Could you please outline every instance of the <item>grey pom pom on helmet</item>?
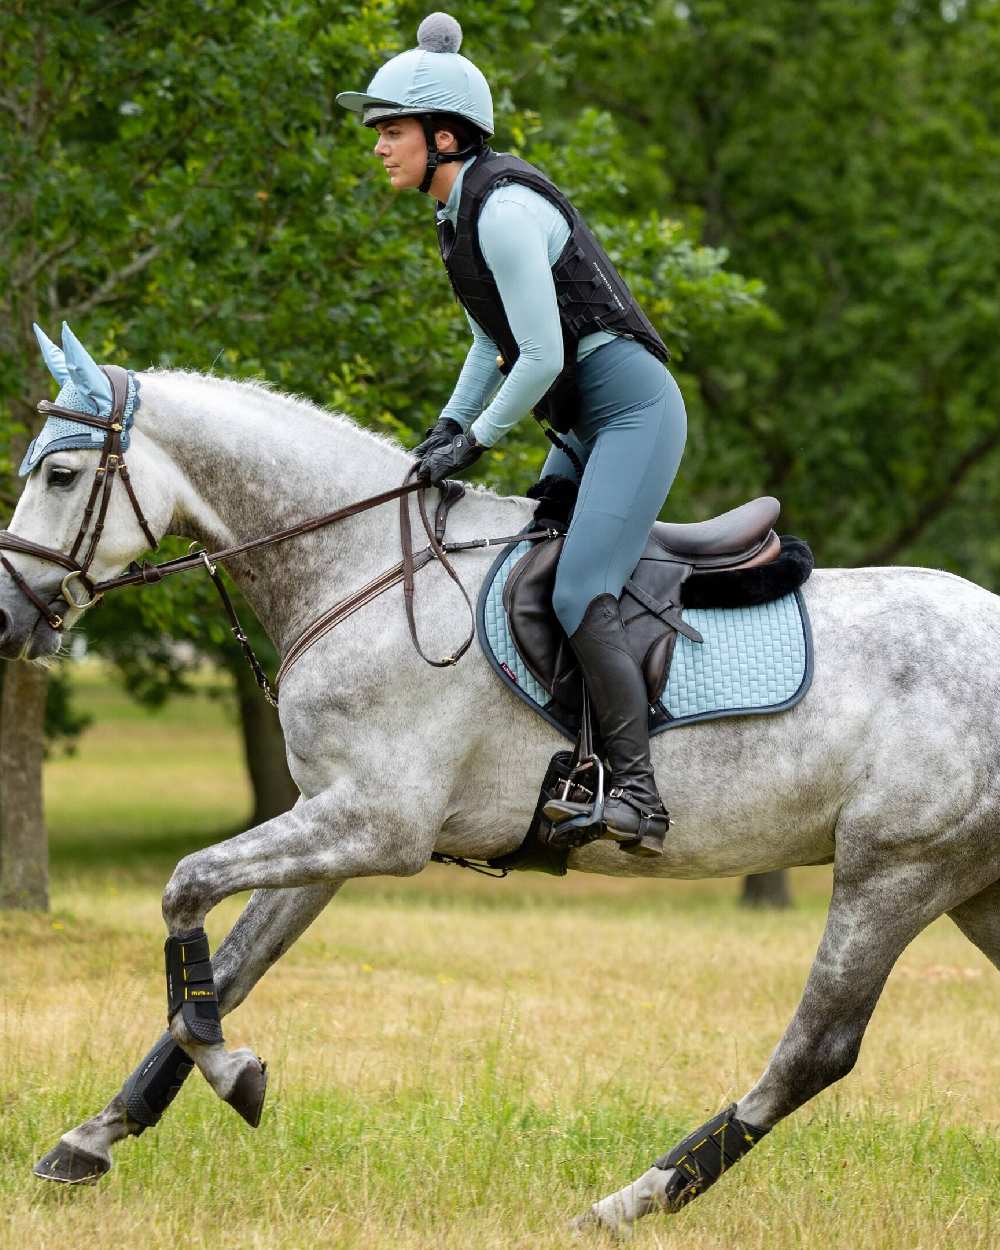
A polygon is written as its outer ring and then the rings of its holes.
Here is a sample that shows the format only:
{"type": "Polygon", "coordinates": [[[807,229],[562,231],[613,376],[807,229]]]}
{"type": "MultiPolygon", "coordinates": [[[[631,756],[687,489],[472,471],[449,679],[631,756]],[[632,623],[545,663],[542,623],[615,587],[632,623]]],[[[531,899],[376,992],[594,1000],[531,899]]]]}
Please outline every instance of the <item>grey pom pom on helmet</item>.
{"type": "Polygon", "coordinates": [[[448,13],[434,12],[424,18],[418,29],[419,46],[405,51],[385,62],[376,72],[365,91],[339,92],[336,100],[341,106],[361,115],[363,123],[369,127],[392,117],[438,113],[454,114],[471,122],[488,138],[494,133],[493,105],[489,84],[475,64],[460,54],[462,31],[458,22],[448,13]]]}
{"type": "Polygon", "coordinates": [[[442,12],[434,12],[425,17],[418,27],[417,38],[419,48],[428,51],[440,53],[458,53],[462,40],[462,30],[458,21],[449,14],[442,12]]]}

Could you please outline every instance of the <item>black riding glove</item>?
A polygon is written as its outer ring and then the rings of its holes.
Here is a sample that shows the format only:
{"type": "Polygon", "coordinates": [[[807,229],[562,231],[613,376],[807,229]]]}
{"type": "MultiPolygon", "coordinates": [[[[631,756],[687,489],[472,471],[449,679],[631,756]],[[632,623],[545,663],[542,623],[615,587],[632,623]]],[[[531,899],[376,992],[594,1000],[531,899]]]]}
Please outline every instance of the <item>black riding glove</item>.
{"type": "Polygon", "coordinates": [[[463,432],[452,438],[449,442],[431,450],[422,457],[418,469],[418,478],[436,485],[449,477],[468,469],[482,455],[485,449],[478,443],[471,432],[467,434],[463,432]]]}
{"type": "Polygon", "coordinates": [[[412,454],[418,459],[425,457],[429,452],[450,442],[457,435],[464,433],[461,425],[451,418],[440,417],[434,426],[426,430],[424,440],[414,448],[412,454]]]}

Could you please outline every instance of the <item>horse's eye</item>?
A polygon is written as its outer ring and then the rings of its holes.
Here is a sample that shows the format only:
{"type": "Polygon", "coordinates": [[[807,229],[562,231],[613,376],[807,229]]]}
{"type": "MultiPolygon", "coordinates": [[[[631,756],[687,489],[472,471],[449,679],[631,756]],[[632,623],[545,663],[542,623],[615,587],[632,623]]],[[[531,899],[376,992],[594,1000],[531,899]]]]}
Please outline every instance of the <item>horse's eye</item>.
{"type": "Polygon", "coordinates": [[[60,487],[65,487],[71,484],[75,479],[77,475],[77,470],[65,466],[53,465],[48,468],[47,477],[47,484],[51,486],[60,487]]]}

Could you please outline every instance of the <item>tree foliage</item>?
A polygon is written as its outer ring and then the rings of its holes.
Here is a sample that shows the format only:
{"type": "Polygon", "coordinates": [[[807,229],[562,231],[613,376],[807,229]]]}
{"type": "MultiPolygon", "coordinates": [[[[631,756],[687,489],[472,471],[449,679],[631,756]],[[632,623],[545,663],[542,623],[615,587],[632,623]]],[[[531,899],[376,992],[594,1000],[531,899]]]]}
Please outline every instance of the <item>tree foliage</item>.
{"type": "Polygon", "coordinates": [[[997,487],[997,355],[993,348],[998,313],[1000,173],[1000,6],[969,0],[941,3],[925,0],[819,0],[806,6],[795,0],[690,0],[657,6],[637,58],[631,35],[611,30],[575,41],[573,59],[540,99],[547,114],[567,100],[612,108],[643,177],[638,199],[668,204],[710,244],[728,248],[735,268],[764,281],[777,322],[773,333],[698,338],[685,362],[697,378],[706,424],[681,472],[700,499],[718,501],[733,469],[738,482],[781,495],[787,514],[829,563],[887,562],[903,558],[954,568],[995,584],[1000,574],[1000,547],[968,521],[992,506],[997,487]]]}

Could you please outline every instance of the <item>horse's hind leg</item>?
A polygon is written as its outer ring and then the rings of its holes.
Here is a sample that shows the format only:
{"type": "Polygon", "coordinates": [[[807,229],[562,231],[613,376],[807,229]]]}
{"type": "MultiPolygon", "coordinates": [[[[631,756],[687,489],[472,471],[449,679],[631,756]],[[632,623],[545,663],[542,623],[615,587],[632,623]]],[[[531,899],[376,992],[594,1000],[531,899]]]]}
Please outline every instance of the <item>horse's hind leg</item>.
{"type": "MultiPolygon", "coordinates": [[[[138,1135],[158,1122],[192,1068],[191,1060],[167,1032],[155,1044],[104,1110],[70,1131],[35,1165],[34,1172],[40,1178],[70,1183],[96,1180],[111,1168],[111,1147],[128,1136],[138,1135]]],[[[256,891],[212,960],[222,1016],[234,1010],[265,972],[304,931],[336,893],[340,883],[333,882],[286,889],[256,891]]]]}
{"type": "Polygon", "coordinates": [[[653,1210],[675,1211],[700,1194],[778,1122],[830,1084],[848,1074],[855,1062],[866,1026],[892,966],[906,945],[949,904],[931,902],[935,889],[916,868],[906,873],[902,870],[836,884],[824,934],[797,1011],[758,1083],[739,1101],[688,1136],[633,1183],[595,1204],[579,1223],[594,1223],[619,1231],[653,1210]]]}
{"type": "Polygon", "coordinates": [[[970,941],[979,948],[996,967],[1000,970],[1000,880],[951,910],[948,914],[970,941]]]}

